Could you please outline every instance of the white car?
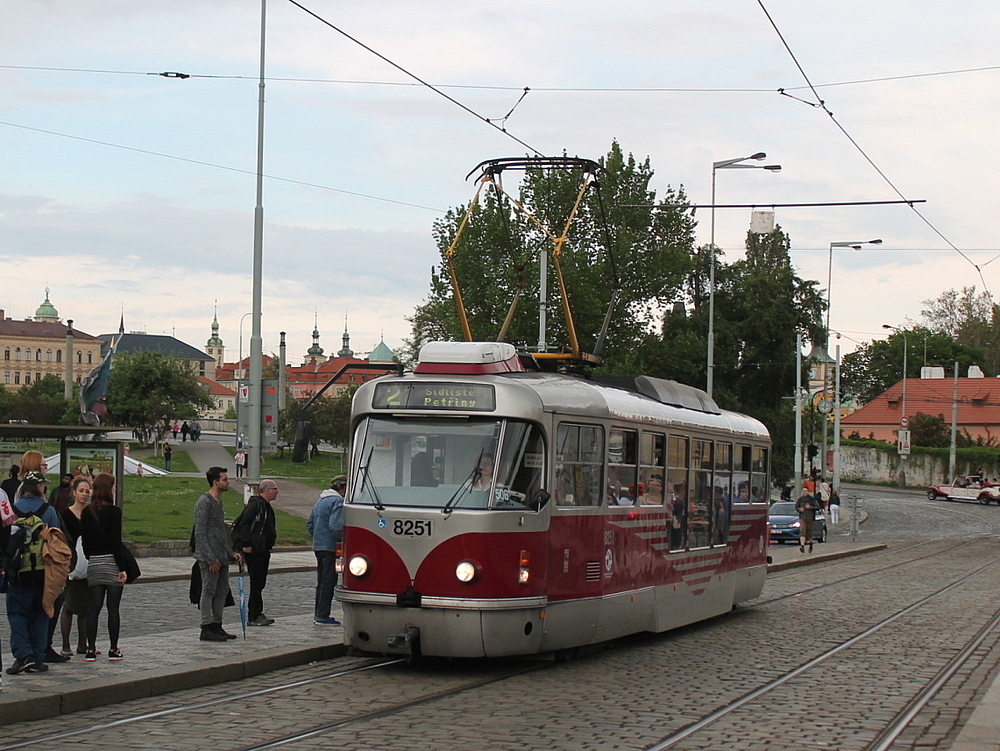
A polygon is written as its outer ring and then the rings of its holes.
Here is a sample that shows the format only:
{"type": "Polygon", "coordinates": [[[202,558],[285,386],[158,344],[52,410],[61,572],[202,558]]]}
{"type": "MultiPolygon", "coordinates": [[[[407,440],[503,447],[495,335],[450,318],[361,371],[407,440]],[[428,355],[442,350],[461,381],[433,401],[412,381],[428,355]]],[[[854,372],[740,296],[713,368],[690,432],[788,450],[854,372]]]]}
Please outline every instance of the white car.
{"type": "Polygon", "coordinates": [[[927,492],[929,500],[943,499],[948,500],[975,500],[985,505],[994,500],[1000,506],[1000,485],[994,485],[978,475],[956,476],[951,484],[931,485],[927,492]]]}

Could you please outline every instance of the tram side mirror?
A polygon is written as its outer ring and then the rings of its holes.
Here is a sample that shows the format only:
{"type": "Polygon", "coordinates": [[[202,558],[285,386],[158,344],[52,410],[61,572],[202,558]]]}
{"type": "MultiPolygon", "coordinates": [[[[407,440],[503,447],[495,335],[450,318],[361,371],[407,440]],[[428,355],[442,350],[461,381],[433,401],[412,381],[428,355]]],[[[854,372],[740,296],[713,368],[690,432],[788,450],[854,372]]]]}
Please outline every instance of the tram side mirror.
{"type": "Polygon", "coordinates": [[[296,423],[296,429],[291,460],[295,463],[305,463],[307,459],[311,434],[311,421],[300,421],[296,423]]]}
{"type": "Polygon", "coordinates": [[[541,509],[550,499],[550,495],[548,491],[540,488],[532,497],[530,504],[530,509],[537,511],[541,509]]]}

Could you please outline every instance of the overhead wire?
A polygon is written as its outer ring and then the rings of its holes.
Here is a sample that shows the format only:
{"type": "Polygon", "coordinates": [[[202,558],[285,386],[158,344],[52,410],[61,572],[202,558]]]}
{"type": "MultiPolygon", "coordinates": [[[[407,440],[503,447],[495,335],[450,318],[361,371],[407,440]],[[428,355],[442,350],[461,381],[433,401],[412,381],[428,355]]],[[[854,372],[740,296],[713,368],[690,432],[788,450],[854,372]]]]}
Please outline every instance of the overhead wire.
{"type": "MultiPolygon", "coordinates": [[[[257,175],[254,171],[181,156],[84,137],[0,120],[0,126],[4,126],[98,145],[163,158],[249,175],[257,175]]],[[[271,180],[320,189],[377,201],[441,213],[445,213],[445,209],[396,200],[305,181],[265,174],[264,177],[271,180]]]]}
{"type": "MultiPolygon", "coordinates": [[[[775,93],[775,88],[743,87],[650,86],[645,87],[535,86],[435,83],[435,88],[495,91],[523,91],[526,87],[535,92],[559,93],[775,93]]],[[[260,76],[198,73],[160,72],[0,64],[0,69],[105,74],[109,75],[152,76],[171,78],[183,78],[260,81],[260,76]]],[[[1000,65],[996,65],[859,79],[813,84],[815,89],[879,83],[904,80],[994,71],[1000,70],[1000,65]]],[[[337,79],[277,76],[266,76],[264,80],[280,82],[401,87],[417,87],[425,84],[405,81],[391,81],[356,79],[337,79]]],[[[811,87],[804,85],[781,87],[778,92],[806,90],[811,87]]]]}
{"type": "MultiPolygon", "coordinates": [[[[473,116],[526,148],[537,156],[543,156],[542,153],[526,142],[512,134],[508,131],[441,90],[377,51],[346,32],[295,0],[287,0],[290,3],[354,43],[439,95],[473,116]]],[[[528,93],[526,88],[522,98],[528,93]]]]}
{"type": "Polygon", "coordinates": [[[757,0],[757,2],[813,95],[816,101],[811,102],[792,97],[809,105],[823,110],[834,124],[883,180],[909,207],[927,226],[976,270],[985,291],[990,292],[982,272],[982,267],[974,262],[917,209],[857,141],[837,119],[821,97],[765,5],[762,0],[757,0]]]}

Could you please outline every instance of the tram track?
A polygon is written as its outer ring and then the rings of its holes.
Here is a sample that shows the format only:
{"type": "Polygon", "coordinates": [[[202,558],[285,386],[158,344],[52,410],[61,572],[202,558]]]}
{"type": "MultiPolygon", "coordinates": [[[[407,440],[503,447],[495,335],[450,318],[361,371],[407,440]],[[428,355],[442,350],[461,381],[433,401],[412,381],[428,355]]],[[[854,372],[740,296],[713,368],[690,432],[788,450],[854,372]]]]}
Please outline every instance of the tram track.
{"type": "MultiPolygon", "coordinates": [[[[720,720],[753,703],[764,699],[781,687],[822,666],[836,656],[922,608],[988,570],[1000,566],[1000,561],[992,561],[981,566],[916,601],[800,665],[759,686],[740,697],[714,710],[655,744],[645,747],[642,751],[665,751],[705,730],[720,720]]],[[[995,610],[992,615],[962,646],[957,652],[889,722],[876,738],[864,747],[865,751],[887,751],[925,706],[933,700],[946,682],[957,674],[986,639],[1000,627],[1000,610],[995,610]]]]}

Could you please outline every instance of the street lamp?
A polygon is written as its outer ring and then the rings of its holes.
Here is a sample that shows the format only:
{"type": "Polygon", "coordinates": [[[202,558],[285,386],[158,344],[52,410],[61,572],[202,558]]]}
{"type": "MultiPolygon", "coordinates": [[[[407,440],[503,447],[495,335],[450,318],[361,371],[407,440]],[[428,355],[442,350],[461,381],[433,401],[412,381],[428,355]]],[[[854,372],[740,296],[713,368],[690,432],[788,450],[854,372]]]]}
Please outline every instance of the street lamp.
{"type": "MultiPolygon", "coordinates": [[[[906,401],[907,371],[907,359],[908,345],[906,331],[900,328],[887,324],[883,324],[883,328],[895,331],[903,336],[904,342],[903,373],[901,414],[900,427],[903,428],[903,418],[907,418],[906,401]]],[[[906,457],[901,454],[900,459],[901,466],[899,482],[901,487],[905,487],[905,471],[902,467],[906,457]]]]}
{"type": "Polygon", "coordinates": [[[851,248],[857,251],[861,250],[863,245],[879,245],[883,243],[882,239],[875,239],[866,241],[854,241],[830,242],[828,269],[827,302],[827,310],[826,323],[827,337],[829,337],[830,325],[831,296],[832,278],[832,264],[833,250],[836,248],[851,248]]]}
{"type": "Polygon", "coordinates": [[[710,269],[709,292],[709,316],[707,350],[707,385],[706,389],[708,396],[712,398],[714,381],[714,304],[715,282],[715,214],[716,192],[716,172],[721,169],[763,169],[773,172],[781,171],[781,165],[758,165],[742,163],[751,160],[761,161],[766,158],[766,153],[758,152],[750,156],[713,162],[712,175],[710,233],[710,269]]]}

